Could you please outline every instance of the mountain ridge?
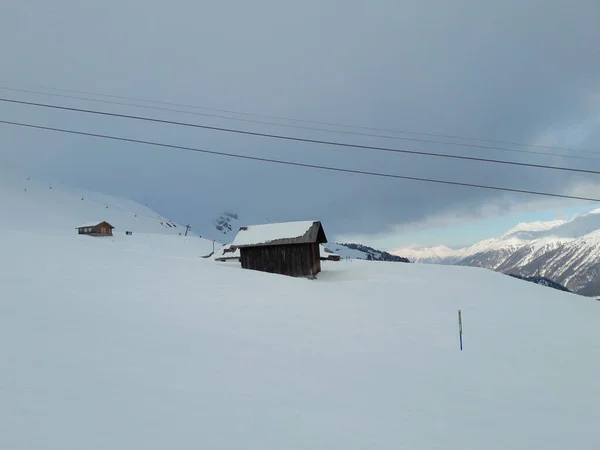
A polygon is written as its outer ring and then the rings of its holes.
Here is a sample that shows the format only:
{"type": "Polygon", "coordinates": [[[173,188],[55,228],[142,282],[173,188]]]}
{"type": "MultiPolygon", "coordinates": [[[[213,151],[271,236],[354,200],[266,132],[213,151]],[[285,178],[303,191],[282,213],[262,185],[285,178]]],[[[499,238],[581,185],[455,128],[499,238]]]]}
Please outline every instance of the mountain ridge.
{"type": "Polygon", "coordinates": [[[393,254],[404,254],[411,251],[412,262],[482,267],[507,274],[513,274],[524,278],[543,277],[578,294],[588,296],[600,296],[600,270],[596,267],[600,266],[600,209],[596,209],[580,214],[569,220],[539,221],[528,223],[520,223],[497,238],[491,238],[478,242],[471,246],[455,250],[449,249],[439,258],[426,248],[398,248],[389,251],[393,254]]]}

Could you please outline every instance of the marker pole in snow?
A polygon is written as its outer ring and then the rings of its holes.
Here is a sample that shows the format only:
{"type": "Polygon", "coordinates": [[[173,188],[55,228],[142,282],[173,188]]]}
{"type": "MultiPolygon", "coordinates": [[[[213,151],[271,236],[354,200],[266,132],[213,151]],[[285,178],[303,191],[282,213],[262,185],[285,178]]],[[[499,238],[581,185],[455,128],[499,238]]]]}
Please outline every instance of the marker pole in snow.
{"type": "Polygon", "coordinates": [[[463,349],[462,330],[462,323],[461,310],[458,310],[459,331],[460,346],[461,352],[463,349]]]}

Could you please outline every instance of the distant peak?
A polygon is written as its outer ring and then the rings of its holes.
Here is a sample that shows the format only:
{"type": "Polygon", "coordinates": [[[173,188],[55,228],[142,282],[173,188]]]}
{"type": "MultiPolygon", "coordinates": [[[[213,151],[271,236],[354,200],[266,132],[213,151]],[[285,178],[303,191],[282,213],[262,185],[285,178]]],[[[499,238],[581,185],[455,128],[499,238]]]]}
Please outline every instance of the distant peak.
{"type": "Polygon", "coordinates": [[[409,260],[416,261],[424,259],[441,259],[452,256],[456,251],[444,245],[428,247],[419,247],[413,245],[403,248],[394,248],[388,252],[394,255],[407,257],[409,260]]]}
{"type": "Polygon", "coordinates": [[[520,223],[516,226],[511,229],[501,237],[504,238],[509,236],[518,232],[524,232],[547,231],[566,223],[566,220],[556,220],[552,221],[546,221],[524,222],[520,223]]]}

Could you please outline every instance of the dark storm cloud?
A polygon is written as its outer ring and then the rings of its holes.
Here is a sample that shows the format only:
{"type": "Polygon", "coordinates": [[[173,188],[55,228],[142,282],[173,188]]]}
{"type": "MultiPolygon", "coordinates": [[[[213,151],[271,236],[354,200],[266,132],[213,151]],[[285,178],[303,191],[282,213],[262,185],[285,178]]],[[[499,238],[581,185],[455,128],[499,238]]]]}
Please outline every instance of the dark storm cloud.
{"type": "MultiPolygon", "coordinates": [[[[0,45],[5,63],[0,69],[0,80],[20,82],[331,122],[531,143],[551,132],[558,132],[599,113],[593,102],[600,90],[600,5],[595,1],[454,1],[356,2],[325,0],[288,4],[276,1],[208,3],[143,1],[87,3],[65,0],[53,2],[7,2],[0,17],[0,45]]],[[[81,186],[106,189],[141,200],[174,219],[201,224],[225,208],[235,209],[248,221],[323,218],[332,233],[366,233],[390,230],[397,224],[422,221],[455,210],[478,215],[482,205],[508,201],[503,193],[307,170],[4,127],[1,158],[30,172],[81,186]]],[[[595,180],[571,174],[294,143],[0,104],[0,117],[232,152],[406,175],[562,193],[580,180],[595,180]]],[[[98,104],[0,91],[1,95],[262,131],[412,149],[564,165],[600,168],[600,163],[586,161],[343,135],[98,104]]],[[[592,130],[585,146],[599,145],[598,130],[592,130]]],[[[527,202],[526,196],[508,197],[527,202]]]]}

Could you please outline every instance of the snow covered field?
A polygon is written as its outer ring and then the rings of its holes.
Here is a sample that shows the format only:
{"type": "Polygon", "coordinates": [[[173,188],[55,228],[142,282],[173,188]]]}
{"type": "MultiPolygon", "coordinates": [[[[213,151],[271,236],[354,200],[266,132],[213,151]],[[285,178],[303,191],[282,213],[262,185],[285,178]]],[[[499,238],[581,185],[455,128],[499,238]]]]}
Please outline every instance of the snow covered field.
{"type": "Polygon", "coordinates": [[[52,236],[2,230],[0,273],[0,351],[3,356],[0,377],[0,448],[13,449],[296,449],[597,449],[600,388],[596,378],[600,370],[599,303],[480,269],[355,261],[323,262],[324,271],[316,282],[254,272],[167,249],[145,252],[123,240],[118,242],[79,236],[52,236]],[[465,351],[458,351],[457,311],[463,310],[465,351]]]}
{"type": "MultiPolygon", "coordinates": [[[[200,257],[213,242],[174,234],[137,233],[106,238],[79,237],[70,226],[71,217],[87,215],[70,209],[65,219],[58,212],[54,222],[69,225],[69,230],[18,229],[0,220],[0,400],[0,449],[21,450],[311,449],[586,450],[599,449],[600,302],[540,286],[486,270],[464,267],[358,261],[322,262],[323,271],[315,281],[242,270],[238,264],[224,264],[200,257]],[[463,310],[464,352],[458,349],[457,309],[463,310]]],[[[35,207],[29,207],[30,217],[36,219],[35,207]]]]}

